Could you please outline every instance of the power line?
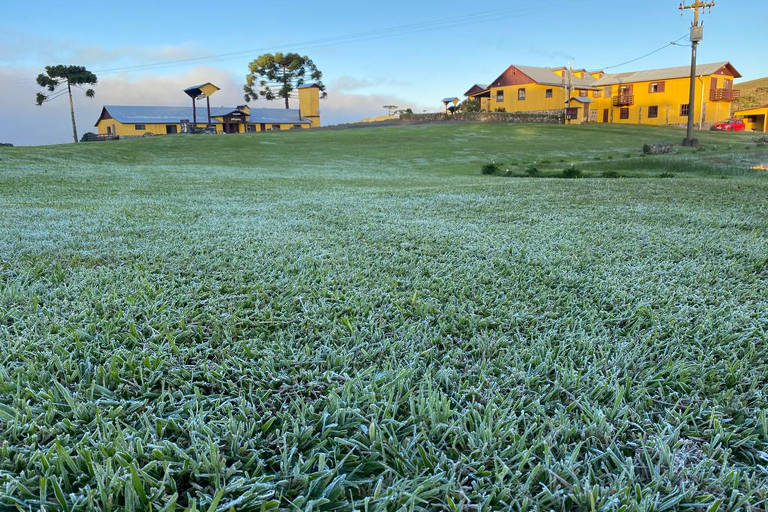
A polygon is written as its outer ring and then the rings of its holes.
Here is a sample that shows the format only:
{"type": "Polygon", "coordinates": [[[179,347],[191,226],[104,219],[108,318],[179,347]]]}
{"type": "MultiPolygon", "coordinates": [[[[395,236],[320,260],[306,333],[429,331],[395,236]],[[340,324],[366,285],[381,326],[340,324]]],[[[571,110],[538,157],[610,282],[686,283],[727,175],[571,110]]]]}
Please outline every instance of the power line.
{"type": "Polygon", "coordinates": [[[299,48],[303,50],[337,46],[392,37],[398,37],[412,34],[482,23],[506,18],[523,16],[539,10],[540,6],[536,8],[521,9],[513,8],[507,8],[436,19],[396,26],[370,31],[353,33],[339,36],[318,39],[301,42],[257,48],[204,56],[162,61],[96,70],[92,72],[102,76],[127,71],[139,71],[163,69],[168,67],[205,62],[217,61],[240,57],[249,54],[268,51],[278,48],[299,48]]]}
{"type": "Polygon", "coordinates": [[[688,34],[684,34],[684,35],[677,39],[667,44],[652,51],[639,57],[615,65],[602,68],[604,70],[612,69],[636,62],[658,53],[671,46],[675,46],[680,41],[688,36],[688,34]]]}
{"type": "Polygon", "coordinates": [[[445,18],[441,18],[370,31],[353,33],[339,36],[273,46],[249,49],[213,55],[164,61],[98,70],[93,73],[109,74],[120,71],[139,70],[185,64],[196,62],[223,60],[248,54],[272,50],[277,47],[310,49],[354,43],[390,37],[395,37],[417,33],[474,24],[537,12],[539,8],[520,9],[506,8],[445,18]]]}

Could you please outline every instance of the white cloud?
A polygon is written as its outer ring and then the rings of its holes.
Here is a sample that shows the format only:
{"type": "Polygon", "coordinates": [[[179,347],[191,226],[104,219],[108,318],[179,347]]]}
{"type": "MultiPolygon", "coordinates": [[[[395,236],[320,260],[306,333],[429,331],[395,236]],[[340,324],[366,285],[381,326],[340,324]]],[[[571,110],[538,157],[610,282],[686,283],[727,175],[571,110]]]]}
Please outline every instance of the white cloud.
{"type": "Polygon", "coordinates": [[[206,55],[208,51],[197,43],[183,42],[178,44],[155,46],[134,46],[108,47],[78,44],[70,40],[50,38],[44,34],[32,33],[12,28],[4,27],[4,36],[0,43],[0,62],[10,66],[24,66],[33,62],[43,62],[51,64],[68,63],[85,66],[92,70],[129,66],[138,63],[142,64],[200,58],[206,55]]]}

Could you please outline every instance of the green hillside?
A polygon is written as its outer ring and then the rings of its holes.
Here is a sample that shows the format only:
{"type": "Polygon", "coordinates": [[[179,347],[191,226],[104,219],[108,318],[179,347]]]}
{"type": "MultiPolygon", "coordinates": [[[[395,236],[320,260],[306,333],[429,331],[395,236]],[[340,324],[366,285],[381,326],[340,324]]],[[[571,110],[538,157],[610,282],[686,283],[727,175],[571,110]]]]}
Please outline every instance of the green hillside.
{"type": "Polygon", "coordinates": [[[0,510],[93,511],[238,511],[759,510],[768,500],[768,295],[768,174],[747,169],[768,159],[768,149],[746,134],[702,133],[703,149],[642,157],[642,144],[682,140],[681,130],[634,127],[443,124],[252,135],[166,137],[74,145],[0,150],[0,510]],[[532,177],[483,176],[479,169],[494,159],[503,174],[532,177]],[[550,178],[572,167],[582,172],[583,179],[550,178]]]}
{"type": "Polygon", "coordinates": [[[768,104],[768,77],[760,79],[738,83],[734,86],[741,91],[741,95],[740,100],[734,103],[734,110],[748,108],[752,108],[768,104]]]}

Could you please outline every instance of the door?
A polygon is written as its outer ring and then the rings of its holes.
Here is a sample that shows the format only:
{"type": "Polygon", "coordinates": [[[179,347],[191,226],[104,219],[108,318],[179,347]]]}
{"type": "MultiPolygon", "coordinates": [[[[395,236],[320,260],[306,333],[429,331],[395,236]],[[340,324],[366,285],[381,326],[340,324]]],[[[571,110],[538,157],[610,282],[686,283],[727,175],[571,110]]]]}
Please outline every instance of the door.
{"type": "Polygon", "coordinates": [[[608,123],[609,121],[609,109],[604,109],[603,112],[603,123],[608,123]]]}
{"type": "Polygon", "coordinates": [[[175,134],[178,132],[177,127],[176,125],[166,125],[166,134],[175,134]]]}

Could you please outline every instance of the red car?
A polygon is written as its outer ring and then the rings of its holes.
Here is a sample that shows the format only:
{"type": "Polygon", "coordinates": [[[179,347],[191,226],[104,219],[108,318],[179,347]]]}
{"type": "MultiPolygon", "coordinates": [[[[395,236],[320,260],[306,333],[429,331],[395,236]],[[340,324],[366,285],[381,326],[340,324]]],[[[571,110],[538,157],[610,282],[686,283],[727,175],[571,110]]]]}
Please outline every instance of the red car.
{"type": "Polygon", "coordinates": [[[745,131],[745,124],[742,118],[735,118],[724,121],[716,123],[712,126],[712,130],[717,131],[725,131],[740,132],[745,131]]]}

